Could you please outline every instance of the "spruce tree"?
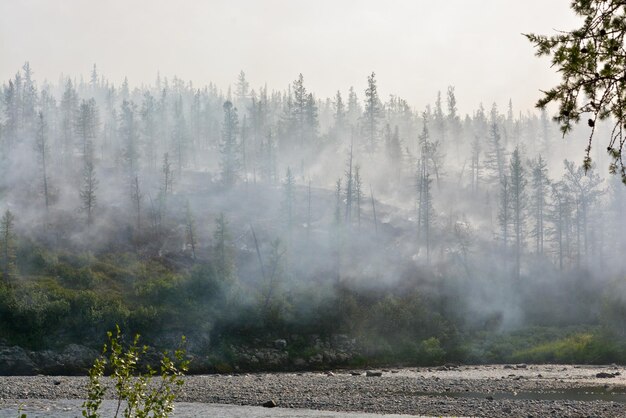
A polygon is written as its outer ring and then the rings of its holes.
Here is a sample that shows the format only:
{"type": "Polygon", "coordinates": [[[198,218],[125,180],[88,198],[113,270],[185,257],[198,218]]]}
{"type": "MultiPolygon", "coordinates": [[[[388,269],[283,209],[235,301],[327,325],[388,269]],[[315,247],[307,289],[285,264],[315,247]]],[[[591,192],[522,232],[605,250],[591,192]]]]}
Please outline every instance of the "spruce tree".
{"type": "Polygon", "coordinates": [[[230,101],[226,101],[223,106],[224,112],[224,119],[222,127],[222,140],[220,149],[221,153],[221,176],[223,185],[228,188],[234,186],[239,176],[240,166],[238,144],[237,140],[238,124],[237,110],[230,101]]]}
{"type": "Polygon", "coordinates": [[[515,267],[514,273],[516,279],[520,279],[521,257],[523,249],[526,202],[526,185],[527,181],[519,149],[517,147],[511,156],[510,167],[510,195],[512,223],[514,233],[515,267]]]}
{"type": "Polygon", "coordinates": [[[382,108],[378,94],[374,71],[367,79],[368,86],[365,92],[365,108],[363,116],[363,122],[364,134],[366,142],[365,146],[367,151],[371,153],[375,151],[378,145],[380,119],[382,115],[382,108]]]}
{"type": "Polygon", "coordinates": [[[6,284],[11,285],[17,275],[16,254],[16,237],[14,229],[14,216],[10,210],[6,210],[0,222],[0,259],[3,279],[6,284]]]}

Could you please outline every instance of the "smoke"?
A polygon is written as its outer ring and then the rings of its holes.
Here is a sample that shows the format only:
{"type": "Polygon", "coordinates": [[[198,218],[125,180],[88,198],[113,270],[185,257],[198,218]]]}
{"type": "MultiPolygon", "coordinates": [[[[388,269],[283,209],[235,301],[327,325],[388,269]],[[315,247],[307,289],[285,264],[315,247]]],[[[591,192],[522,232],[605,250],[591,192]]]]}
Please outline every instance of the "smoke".
{"type": "Polygon", "coordinates": [[[557,127],[544,116],[511,108],[502,114],[496,106],[490,115],[479,107],[469,115],[460,115],[454,105],[454,89],[425,109],[414,109],[394,95],[388,101],[359,92],[350,105],[346,89],[342,91],[346,107],[342,112],[335,99],[318,98],[296,79],[287,89],[269,91],[264,87],[225,93],[214,85],[198,87],[177,78],[159,80],[158,85],[115,86],[94,71],[93,78],[77,83],[68,79],[38,89],[34,80],[27,87],[23,79],[3,83],[0,207],[16,214],[16,235],[64,251],[88,252],[127,251],[150,257],[193,256],[193,262],[219,264],[219,243],[215,220],[223,214],[228,223],[228,251],[232,251],[234,275],[240,286],[247,288],[246,303],[293,297],[300,312],[309,312],[325,300],[334,302],[343,288],[364,295],[377,292],[399,295],[415,291],[467,329],[511,330],[530,324],[579,324],[601,315],[600,301],[582,308],[578,305],[602,296],[611,279],[624,273],[623,251],[626,247],[626,225],[622,210],[626,192],[610,178],[600,179],[607,160],[599,153],[593,172],[567,176],[563,160],[580,162],[588,133],[581,128],[562,140],[557,127]],[[44,167],[36,149],[38,112],[42,112],[47,153],[48,208],[43,191],[44,167]],[[89,209],[85,198],[85,166],[89,158],[95,168],[95,203],[89,209]],[[523,179],[512,195],[511,158],[516,148],[521,154],[523,179]],[[80,102],[94,97],[98,117],[88,122],[80,113],[80,102]],[[539,154],[546,163],[545,183],[537,189],[532,172],[539,154]],[[237,109],[237,125],[224,122],[224,103],[231,100],[237,109]],[[91,124],[93,138],[81,137],[79,124],[91,124]],[[93,156],[87,156],[80,148],[85,139],[93,143],[93,156]],[[236,137],[236,147],[225,149],[223,139],[228,135],[236,137]],[[234,185],[223,184],[226,169],[234,172],[234,185]],[[318,300],[297,299],[315,289],[318,300]],[[293,175],[293,185],[285,178],[288,168],[293,175]]]}

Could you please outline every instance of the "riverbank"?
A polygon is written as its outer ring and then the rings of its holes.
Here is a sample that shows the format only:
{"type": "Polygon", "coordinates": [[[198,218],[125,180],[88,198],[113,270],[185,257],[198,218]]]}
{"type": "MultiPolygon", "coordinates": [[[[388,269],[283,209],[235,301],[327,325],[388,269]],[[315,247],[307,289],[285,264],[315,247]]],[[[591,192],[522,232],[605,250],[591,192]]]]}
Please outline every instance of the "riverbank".
{"type": "MultiPolygon", "coordinates": [[[[379,376],[368,376],[364,370],[346,370],[324,373],[268,373],[258,374],[189,376],[177,399],[182,402],[193,402],[257,406],[272,399],[281,408],[302,408],[315,410],[437,416],[523,416],[622,417],[626,415],[626,368],[615,366],[526,365],[451,366],[438,368],[388,369],[379,376]]],[[[21,399],[82,399],[85,395],[86,377],[57,377],[45,376],[23,377],[0,377],[0,398],[5,403],[21,399]]]]}

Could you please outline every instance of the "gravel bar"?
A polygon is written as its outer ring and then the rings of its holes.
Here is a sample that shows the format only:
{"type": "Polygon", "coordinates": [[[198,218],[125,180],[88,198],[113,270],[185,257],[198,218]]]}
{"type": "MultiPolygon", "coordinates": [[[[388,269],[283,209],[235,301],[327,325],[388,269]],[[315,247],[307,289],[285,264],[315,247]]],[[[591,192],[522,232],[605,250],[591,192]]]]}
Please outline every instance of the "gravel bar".
{"type": "MultiPolygon", "coordinates": [[[[258,406],[272,399],[281,408],[301,408],[330,411],[365,412],[384,414],[405,414],[425,416],[534,417],[626,417],[626,369],[619,366],[523,365],[450,366],[437,368],[409,368],[377,370],[383,374],[371,373],[369,377],[365,370],[342,370],[329,372],[275,373],[188,376],[177,400],[184,402],[194,402],[258,406]]],[[[27,377],[0,377],[0,403],[18,399],[81,399],[85,397],[86,377],[41,376],[27,377]]]]}

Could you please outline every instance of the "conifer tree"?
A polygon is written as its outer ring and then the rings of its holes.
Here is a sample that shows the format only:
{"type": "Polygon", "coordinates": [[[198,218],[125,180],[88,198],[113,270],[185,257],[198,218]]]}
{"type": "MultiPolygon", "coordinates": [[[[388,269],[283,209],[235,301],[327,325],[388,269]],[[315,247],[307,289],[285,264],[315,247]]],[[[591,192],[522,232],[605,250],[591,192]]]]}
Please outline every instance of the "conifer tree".
{"type": "Polygon", "coordinates": [[[489,135],[489,146],[485,158],[484,163],[486,167],[491,175],[492,181],[497,181],[500,185],[504,181],[505,173],[505,150],[502,144],[500,132],[498,126],[498,115],[495,103],[492,108],[491,115],[489,135]]]}
{"type": "Polygon", "coordinates": [[[89,144],[90,142],[92,147],[98,133],[99,123],[99,115],[96,102],[94,98],[81,101],[76,118],[74,131],[79,142],[78,146],[80,154],[84,159],[88,151],[89,144]]]}
{"type": "Polygon", "coordinates": [[[143,153],[147,161],[148,165],[151,169],[156,171],[157,167],[157,157],[158,153],[157,146],[157,123],[156,119],[157,105],[153,96],[148,91],[144,93],[141,111],[141,116],[143,140],[143,153]]]}
{"type": "Polygon", "coordinates": [[[82,205],[81,210],[86,213],[86,224],[89,229],[93,223],[94,212],[96,207],[97,198],[96,197],[96,191],[99,183],[96,176],[92,143],[88,142],[86,150],[86,154],[83,160],[83,173],[82,186],[80,190],[80,197],[82,205]]]}
{"type": "Polygon", "coordinates": [[[356,127],[357,124],[362,114],[362,109],[359,103],[358,98],[354,89],[355,88],[351,86],[349,89],[347,109],[347,114],[348,124],[351,126],[356,127]]]}
{"type": "Polygon", "coordinates": [[[347,166],[345,174],[346,178],[345,195],[346,202],[345,215],[345,223],[350,226],[351,223],[352,210],[352,206],[354,199],[354,186],[353,179],[354,181],[353,170],[353,149],[351,144],[347,163],[346,164],[347,166]]]}
{"type": "Polygon", "coordinates": [[[363,116],[363,125],[366,144],[366,150],[370,152],[370,153],[375,151],[378,145],[379,131],[379,124],[382,113],[382,108],[378,94],[374,72],[373,71],[367,80],[368,86],[365,92],[365,108],[363,116]]]}
{"type": "Polygon", "coordinates": [[[532,231],[531,232],[535,239],[535,253],[539,255],[544,255],[545,219],[547,203],[547,198],[550,188],[550,182],[548,178],[547,162],[539,155],[536,160],[531,162],[532,178],[532,184],[530,204],[533,221],[532,231]]]}
{"type": "Polygon", "coordinates": [[[344,133],[346,125],[346,109],[339,89],[336,94],[333,102],[334,114],[334,129],[335,133],[339,138],[344,133]]]}
{"type": "Polygon", "coordinates": [[[175,102],[174,111],[174,124],[172,132],[172,146],[174,150],[176,158],[176,166],[179,178],[182,178],[182,169],[187,165],[188,141],[188,137],[187,126],[183,110],[183,106],[182,97],[179,96],[175,102]]]}
{"type": "Polygon", "coordinates": [[[361,212],[362,204],[364,197],[362,180],[360,172],[360,167],[357,163],[354,168],[354,195],[355,207],[357,219],[357,223],[360,228],[361,225],[361,212]]]}
{"type": "Polygon", "coordinates": [[[187,201],[186,204],[185,229],[186,237],[186,246],[191,249],[192,258],[195,262],[196,258],[197,236],[196,229],[195,220],[193,215],[191,209],[189,201],[187,201]]]}
{"type": "Polygon", "coordinates": [[[514,233],[515,267],[515,278],[520,279],[521,257],[523,249],[526,202],[526,184],[527,182],[520,152],[517,147],[511,156],[510,167],[510,193],[512,224],[514,233]]]}
{"type": "Polygon", "coordinates": [[[10,210],[6,210],[0,222],[0,257],[2,276],[5,283],[10,285],[17,275],[16,254],[16,237],[14,229],[14,216],[10,210]]]}
{"type": "Polygon", "coordinates": [[[140,231],[140,218],[141,196],[138,173],[140,169],[139,164],[139,127],[136,115],[137,112],[135,103],[124,100],[121,106],[119,135],[122,140],[124,145],[123,151],[125,180],[128,188],[131,205],[136,210],[137,224],[137,231],[140,231]]]}
{"type": "Polygon", "coordinates": [[[137,232],[141,232],[141,206],[143,198],[143,195],[141,191],[139,179],[139,175],[137,173],[131,180],[131,199],[135,213],[136,224],[136,228],[137,232]]]}
{"type": "Polygon", "coordinates": [[[78,106],[78,96],[70,79],[68,79],[66,83],[65,90],[62,97],[61,103],[62,123],[61,121],[62,143],[61,151],[63,166],[66,168],[71,167],[70,160],[74,143],[76,122],[76,117],[78,106]]]}
{"type": "Polygon", "coordinates": [[[216,220],[216,229],[214,235],[215,244],[214,251],[214,257],[216,268],[216,272],[219,278],[226,282],[234,279],[235,270],[233,250],[232,251],[230,232],[228,227],[228,223],[223,213],[221,213],[216,220]]]}
{"type": "Polygon", "coordinates": [[[245,109],[247,100],[249,96],[249,91],[250,85],[246,78],[246,76],[243,70],[241,70],[237,78],[236,90],[237,100],[238,106],[243,109],[245,109]]]}
{"type": "Polygon", "coordinates": [[[235,185],[239,175],[240,165],[237,138],[238,124],[237,110],[230,101],[226,101],[223,106],[224,112],[224,118],[222,132],[222,140],[220,149],[221,153],[221,175],[224,186],[229,188],[235,185]]]}
{"type": "Polygon", "coordinates": [[[288,167],[286,172],[285,179],[283,183],[283,208],[284,218],[286,226],[287,231],[290,233],[293,227],[294,221],[294,210],[295,188],[295,180],[290,167],[288,167]]]}
{"type": "Polygon", "coordinates": [[[47,125],[42,112],[38,112],[38,119],[36,135],[35,149],[40,166],[42,181],[42,191],[44,198],[46,217],[46,224],[48,221],[49,210],[50,204],[49,181],[48,175],[49,153],[47,125]]]}

